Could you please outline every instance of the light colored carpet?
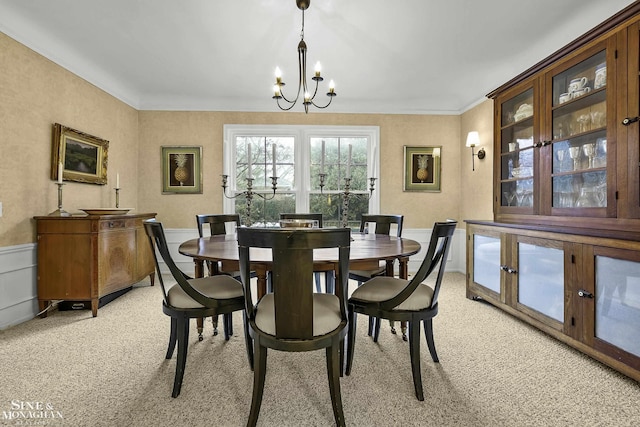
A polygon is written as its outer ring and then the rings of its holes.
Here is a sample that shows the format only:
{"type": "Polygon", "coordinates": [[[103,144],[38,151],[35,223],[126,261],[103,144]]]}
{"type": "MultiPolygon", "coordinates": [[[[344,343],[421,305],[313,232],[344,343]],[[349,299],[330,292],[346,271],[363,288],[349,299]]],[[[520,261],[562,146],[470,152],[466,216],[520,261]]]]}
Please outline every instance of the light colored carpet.
{"type": "MultiPolygon", "coordinates": [[[[432,363],[424,340],[421,344],[425,402],[418,402],[414,396],[407,343],[391,333],[385,323],[377,345],[366,336],[366,317],[359,316],[353,375],[340,380],[347,425],[366,426],[640,426],[640,385],[489,305],[465,299],[464,274],[447,273],[440,298],[440,312],[434,321],[434,336],[441,363],[432,363]]],[[[198,343],[194,321],[181,396],[171,399],[175,360],[164,360],[169,332],[169,318],[162,313],[160,289],[143,282],[130,292],[101,308],[95,319],[88,310],[50,313],[47,319],[35,319],[0,332],[0,425],[30,425],[69,426],[245,426],[251,398],[252,374],[247,365],[240,313],[234,316],[235,335],[226,343],[221,335],[213,337],[210,321],[205,325],[205,340],[198,343]],[[47,405],[63,419],[6,419],[16,406],[38,403],[47,405]]],[[[260,426],[331,426],[333,422],[323,351],[296,354],[270,351],[264,397],[259,422],[260,426]]]]}

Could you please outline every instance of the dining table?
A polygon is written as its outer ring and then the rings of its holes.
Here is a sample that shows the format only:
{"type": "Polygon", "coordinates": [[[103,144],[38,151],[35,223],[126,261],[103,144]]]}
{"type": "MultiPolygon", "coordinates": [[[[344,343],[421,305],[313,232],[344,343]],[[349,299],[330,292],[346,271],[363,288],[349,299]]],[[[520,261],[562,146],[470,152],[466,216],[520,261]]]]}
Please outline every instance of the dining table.
{"type": "MultiPolygon", "coordinates": [[[[386,261],[387,275],[394,275],[394,261],[399,260],[399,277],[407,279],[408,275],[408,263],[410,256],[414,255],[420,251],[421,245],[416,241],[410,239],[384,235],[352,232],[350,250],[350,270],[374,270],[378,268],[380,261],[386,261]]],[[[212,261],[214,265],[220,265],[220,272],[230,272],[239,270],[239,254],[236,234],[226,234],[192,239],[183,242],[178,249],[180,254],[193,258],[195,265],[195,277],[204,277],[204,261],[212,261]]],[[[257,278],[257,293],[259,298],[265,294],[267,289],[267,274],[271,269],[272,261],[270,249],[252,248],[251,255],[251,267],[257,278]]],[[[330,271],[337,268],[338,258],[338,248],[328,248],[314,250],[314,271],[330,271]]]]}
{"type": "MultiPolygon", "coordinates": [[[[352,232],[350,250],[350,270],[375,270],[379,268],[381,261],[385,262],[386,270],[385,275],[394,276],[394,262],[398,259],[399,266],[398,277],[408,279],[408,266],[409,258],[420,251],[421,245],[415,240],[381,234],[352,232]]],[[[211,262],[215,269],[214,273],[222,273],[235,272],[239,271],[239,254],[236,234],[232,233],[191,239],[184,242],[178,248],[179,253],[192,258],[195,265],[194,277],[204,277],[204,261],[211,262]]],[[[257,293],[258,299],[267,293],[267,274],[272,268],[271,250],[262,248],[251,248],[251,268],[257,279],[257,293]]],[[[314,250],[314,271],[331,271],[336,269],[338,264],[338,248],[328,248],[314,250]]],[[[202,334],[202,322],[199,318],[198,325],[198,333],[202,334]]]]}

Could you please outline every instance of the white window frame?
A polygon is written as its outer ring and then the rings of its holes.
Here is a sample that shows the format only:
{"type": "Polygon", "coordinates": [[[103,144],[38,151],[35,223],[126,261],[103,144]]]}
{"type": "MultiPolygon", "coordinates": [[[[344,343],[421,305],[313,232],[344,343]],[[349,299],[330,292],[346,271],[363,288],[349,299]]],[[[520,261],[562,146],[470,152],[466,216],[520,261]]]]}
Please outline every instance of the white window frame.
{"type": "MultiPolygon", "coordinates": [[[[236,174],[236,156],[234,140],[239,136],[293,137],[295,146],[294,155],[294,160],[296,167],[294,188],[290,189],[296,193],[296,212],[309,212],[309,199],[307,195],[311,193],[311,186],[310,167],[298,167],[298,165],[309,165],[310,159],[310,139],[326,137],[363,137],[368,139],[367,156],[367,177],[376,177],[375,188],[369,200],[369,214],[376,214],[380,213],[379,181],[380,171],[379,152],[379,126],[320,126],[298,125],[237,125],[229,124],[223,126],[223,174],[228,175],[228,194],[235,194],[237,187],[235,180],[236,174]]],[[[223,196],[223,213],[228,214],[235,213],[235,200],[223,196]]]]}

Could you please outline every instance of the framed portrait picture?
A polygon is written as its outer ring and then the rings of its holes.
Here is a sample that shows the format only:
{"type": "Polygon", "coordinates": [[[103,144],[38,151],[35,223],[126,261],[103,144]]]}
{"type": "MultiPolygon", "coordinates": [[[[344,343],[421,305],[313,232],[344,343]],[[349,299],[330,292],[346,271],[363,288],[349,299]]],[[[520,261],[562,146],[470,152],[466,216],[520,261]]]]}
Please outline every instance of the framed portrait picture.
{"type": "Polygon", "coordinates": [[[441,146],[404,146],[404,166],[405,174],[403,191],[416,191],[437,192],[441,191],[441,146]]]}
{"type": "Polygon", "coordinates": [[[89,183],[103,185],[107,184],[107,166],[109,141],[99,138],[77,130],[55,123],[53,127],[52,161],[51,174],[51,179],[89,183]]]}
{"type": "Polygon", "coordinates": [[[202,146],[161,146],[162,162],[162,194],[202,194],[202,171],[201,166],[202,150],[202,146]]]}

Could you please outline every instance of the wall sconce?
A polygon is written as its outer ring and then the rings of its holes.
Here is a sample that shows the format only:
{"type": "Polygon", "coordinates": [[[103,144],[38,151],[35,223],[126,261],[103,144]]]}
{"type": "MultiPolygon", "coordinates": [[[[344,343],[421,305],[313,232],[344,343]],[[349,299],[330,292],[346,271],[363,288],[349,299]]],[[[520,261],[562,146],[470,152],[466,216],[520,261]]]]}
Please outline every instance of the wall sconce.
{"type": "Polygon", "coordinates": [[[472,131],[468,133],[466,143],[466,147],[471,147],[472,151],[472,170],[475,171],[475,161],[474,157],[477,156],[481,160],[485,158],[486,154],[485,150],[481,147],[478,152],[474,154],[474,148],[480,143],[479,137],[479,133],[476,131],[472,131]]]}

